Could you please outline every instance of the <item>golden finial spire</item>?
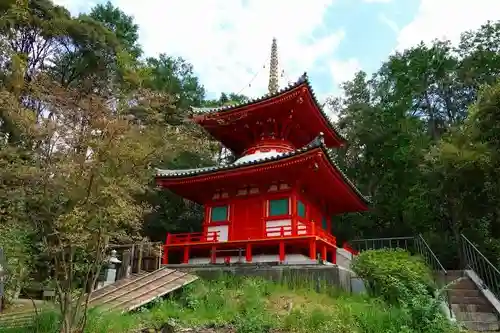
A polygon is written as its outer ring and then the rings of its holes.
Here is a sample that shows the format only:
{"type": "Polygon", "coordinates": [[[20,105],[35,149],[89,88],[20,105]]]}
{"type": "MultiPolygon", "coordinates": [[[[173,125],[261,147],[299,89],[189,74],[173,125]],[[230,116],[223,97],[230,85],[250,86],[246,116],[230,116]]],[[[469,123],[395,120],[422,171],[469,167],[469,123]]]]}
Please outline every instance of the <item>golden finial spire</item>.
{"type": "Polygon", "coordinates": [[[272,43],[271,52],[270,63],[269,82],[268,89],[270,94],[273,94],[277,92],[279,88],[278,85],[279,84],[278,79],[278,55],[277,42],[276,38],[273,38],[272,43]]]}

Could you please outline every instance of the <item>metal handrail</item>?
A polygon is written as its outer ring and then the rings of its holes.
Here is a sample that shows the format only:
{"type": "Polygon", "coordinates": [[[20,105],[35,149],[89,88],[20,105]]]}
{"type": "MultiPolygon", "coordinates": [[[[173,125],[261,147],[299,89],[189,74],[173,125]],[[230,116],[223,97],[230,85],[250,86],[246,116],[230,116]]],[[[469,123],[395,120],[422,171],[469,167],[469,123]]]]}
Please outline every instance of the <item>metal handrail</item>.
{"type": "MultiPolygon", "coordinates": [[[[427,250],[427,251],[434,260],[435,266],[437,266],[437,268],[446,274],[447,274],[447,271],[441,263],[435,254],[430,247],[421,234],[419,234],[418,237],[419,241],[424,245],[427,250]]],[[[422,255],[422,251],[418,251],[421,253],[422,255]]]]}
{"type": "Polygon", "coordinates": [[[462,234],[461,235],[461,245],[462,255],[465,265],[465,269],[473,270],[481,279],[484,285],[483,287],[487,288],[494,294],[497,299],[500,299],[500,287],[499,283],[500,279],[500,272],[479,250],[473,243],[462,234]]]}
{"type": "Polygon", "coordinates": [[[419,234],[415,241],[415,245],[419,254],[423,257],[427,264],[431,267],[434,272],[433,277],[435,282],[442,292],[442,295],[445,299],[448,310],[451,318],[453,317],[453,313],[450,296],[450,292],[447,286],[449,282],[447,270],[444,267],[421,234],[419,234]]]}
{"type": "Polygon", "coordinates": [[[396,237],[380,238],[376,238],[358,239],[350,241],[349,243],[353,249],[359,252],[370,249],[373,250],[384,248],[399,248],[407,250],[409,249],[409,243],[413,241],[415,237],[409,236],[411,237],[396,237]],[[404,247],[400,247],[401,243],[403,243],[404,247]]]}
{"type": "Polygon", "coordinates": [[[412,236],[407,236],[405,237],[394,237],[376,238],[372,238],[360,239],[354,240],[355,242],[364,241],[381,241],[398,240],[409,240],[415,238],[412,236]]]}

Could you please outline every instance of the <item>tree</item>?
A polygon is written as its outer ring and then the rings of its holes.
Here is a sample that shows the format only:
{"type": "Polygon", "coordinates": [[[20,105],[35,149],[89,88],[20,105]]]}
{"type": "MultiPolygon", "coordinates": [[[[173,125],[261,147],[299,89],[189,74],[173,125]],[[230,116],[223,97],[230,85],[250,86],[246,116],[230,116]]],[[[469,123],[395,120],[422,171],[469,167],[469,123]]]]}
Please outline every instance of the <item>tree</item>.
{"type": "Polygon", "coordinates": [[[232,105],[241,104],[249,102],[251,100],[246,96],[241,94],[231,93],[228,94],[224,92],[222,92],[219,98],[220,99],[211,100],[207,100],[203,102],[203,106],[210,107],[218,107],[232,105]]]}
{"type": "Polygon", "coordinates": [[[41,122],[32,117],[18,97],[19,91],[3,88],[0,92],[0,108],[27,146],[8,144],[4,147],[8,153],[1,158],[9,167],[0,171],[0,176],[4,182],[1,194],[16,193],[25,194],[22,198],[8,200],[6,210],[7,218],[21,224],[25,229],[34,231],[39,250],[46,256],[54,273],[52,279],[63,319],[61,332],[82,331],[86,321],[86,308],[88,301],[88,288],[94,285],[101,267],[105,259],[106,247],[109,241],[119,242],[140,237],[142,218],[148,207],[136,199],[147,190],[152,174],[148,167],[160,157],[164,158],[182,146],[187,136],[180,135],[174,143],[165,140],[176,131],[164,123],[158,111],[170,103],[168,96],[139,91],[110,105],[107,99],[94,94],[85,94],[54,82],[47,76],[39,75],[30,82],[27,88],[46,108],[50,115],[41,122]],[[143,122],[136,121],[132,114],[141,111],[143,122]],[[35,148],[27,150],[26,146],[35,148]]]}
{"type": "Polygon", "coordinates": [[[114,33],[125,51],[133,57],[131,58],[137,61],[142,54],[141,46],[138,43],[139,36],[138,32],[139,28],[131,16],[127,15],[117,7],[114,7],[110,1],[105,4],[99,4],[92,9],[89,16],[95,20],[101,23],[108,29],[114,33]]]}
{"type": "Polygon", "coordinates": [[[181,58],[174,58],[161,53],[158,58],[146,58],[145,67],[149,70],[149,77],[145,84],[150,89],[167,93],[175,97],[175,105],[183,117],[191,106],[200,106],[205,96],[205,89],[200,83],[198,78],[193,74],[193,66],[181,58]]]}
{"type": "Polygon", "coordinates": [[[392,55],[370,79],[363,73],[358,73],[353,80],[343,85],[344,97],[330,100],[329,104],[338,116],[337,125],[348,140],[346,148],[335,152],[340,164],[366,194],[372,197],[373,205],[370,212],[336,217],[336,233],[344,238],[404,236],[422,232],[446,265],[453,268],[459,267],[457,250],[460,234],[464,233],[489,255],[490,260],[495,261],[500,248],[499,192],[496,132],[497,114],[497,87],[480,88],[495,82],[499,71],[496,41],[500,35],[500,24],[489,22],[477,30],[464,33],[460,44],[454,48],[449,42],[435,42],[429,46],[422,44],[392,55]]]}

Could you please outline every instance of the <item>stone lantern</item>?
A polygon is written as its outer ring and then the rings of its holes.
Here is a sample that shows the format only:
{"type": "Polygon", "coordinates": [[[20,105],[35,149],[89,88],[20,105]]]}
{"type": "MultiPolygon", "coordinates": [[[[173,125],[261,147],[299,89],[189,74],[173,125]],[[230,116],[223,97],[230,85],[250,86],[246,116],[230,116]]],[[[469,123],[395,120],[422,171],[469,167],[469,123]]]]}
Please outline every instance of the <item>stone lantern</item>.
{"type": "Polygon", "coordinates": [[[110,256],[108,257],[106,261],[106,265],[104,269],[104,279],[98,283],[97,289],[98,289],[113,283],[116,281],[117,265],[121,263],[121,262],[117,257],[117,251],[113,249],[111,252],[110,256]]]}

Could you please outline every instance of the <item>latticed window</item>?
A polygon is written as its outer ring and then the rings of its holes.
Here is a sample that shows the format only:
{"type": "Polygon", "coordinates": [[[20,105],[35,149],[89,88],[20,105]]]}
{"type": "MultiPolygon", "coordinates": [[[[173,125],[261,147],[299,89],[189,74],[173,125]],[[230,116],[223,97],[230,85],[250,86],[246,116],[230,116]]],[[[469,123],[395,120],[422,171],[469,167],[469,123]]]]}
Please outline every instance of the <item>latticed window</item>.
{"type": "Polygon", "coordinates": [[[297,206],[298,216],[305,218],[306,216],[306,208],[303,202],[299,200],[297,202],[297,206]]]}
{"type": "Polygon", "coordinates": [[[273,216],[288,215],[289,213],[289,199],[287,198],[283,199],[270,200],[269,203],[269,216],[273,216]]]}
{"type": "Polygon", "coordinates": [[[228,219],[228,206],[226,205],[227,206],[222,206],[212,207],[211,210],[211,222],[218,222],[227,221],[228,219]]]}

